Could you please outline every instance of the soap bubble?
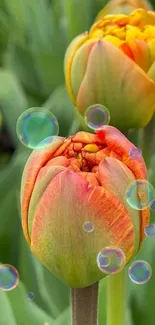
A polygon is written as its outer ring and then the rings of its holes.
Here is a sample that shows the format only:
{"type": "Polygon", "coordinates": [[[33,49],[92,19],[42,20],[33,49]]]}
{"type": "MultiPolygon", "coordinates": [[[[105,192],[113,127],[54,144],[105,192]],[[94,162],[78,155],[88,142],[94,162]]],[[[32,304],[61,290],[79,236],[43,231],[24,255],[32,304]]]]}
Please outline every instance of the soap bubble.
{"type": "Polygon", "coordinates": [[[155,224],[152,224],[148,225],[146,228],[145,226],[144,232],[146,236],[151,237],[155,236],[155,224]]]}
{"type": "Polygon", "coordinates": [[[135,159],[135,160],[141,157],[142,155],[142,153],[141,149],[133,147],[134,148],[131,148],[129,152],[129,156],[133,159],[135,159]]]}
{"type": "Polygon", "coordinates": [[[110,114],[107,108],[104,106],[100,104],[97,104],[89,106],[85,112],[85,114],[84,116],[86,124],[92,129],[94,130],[102,128],[105,125],[109,124],[110,120],[110,114]]]}
{"type": "Polygon", "coordinates": [[[147,262],[142,260],[138,260],[138,261],[132,263],[128,270],[128,274],[131,281],[137,284],[143,284],[145,283],[151,278],[152,272],[151,266],[147,262]]]}
{"type": "Polygon", "coordinates": [[[146,180],[141,179],[137,179],[129,183],[125,193],[125,198],[127,202],[133,209],[140,210],[144,210],[148,208],[149,207],[149,203],[155,196],[155,191],[152,185],[146,180]]]}
{"type": "Polygon", "coordinates": [[[27,296],[28,300],[33,300],[35,296],[33,292],[28,292],[27,296]]]}
{"type": "Polygon", "coordinates": [[[52,140],[52,136],[57,136],[59,132],[59,127],[58,122],[56,118],[53,114],[53,113],[43,108],[35,107],[28,109],[21,114],[17,121],[16,129],[17,135],[22,144],[23,144],[27,147],[33,149],[40,149],[45,148],[51,145],[52,140]]]}
{"type": "Polygon", "coordinates": [[[86,222],[84,222],[83,227],[83,229],[87,232],[92,232],[94,230],[94,226],[92,222],[88,221],[86,222]]]}
{"type": "Polygon", "coordinates": [[[9,264],[0,264],[0,290],[5,291],[10,291],[16,288],[19,282],[19,274],[16,268],[13,266],[9,264]]]}
{"type": "Polygon", "coordinates": [[[110,246],[102,249],[99,253],[97,257],[97,264],[100,270],[105,273],[108,274],[114,274],[120,272],[124,267],[126,263],[126,257],[124,251],[120,248],[116,246],[110,246]]]}

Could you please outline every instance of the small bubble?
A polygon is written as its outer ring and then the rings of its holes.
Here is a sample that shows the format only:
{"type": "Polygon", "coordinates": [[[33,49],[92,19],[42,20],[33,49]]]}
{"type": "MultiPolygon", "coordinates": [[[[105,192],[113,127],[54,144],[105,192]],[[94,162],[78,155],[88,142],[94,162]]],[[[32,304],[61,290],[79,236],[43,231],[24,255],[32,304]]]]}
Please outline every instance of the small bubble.
{"type": "Polygon", "coordinates": [[[150,201],[149,204],[149,208],[153,211],[155,211],[155,199],[154,199],[150,201]]]}
{"type": "Polygon", "coordinates": [[[16,288],[19,282],[19,274],[17,270],[14,266],[7,264],[0,264],[0,290],[5,291],[10,291],[16,288]]]}
{"type": "Polygon", "coordinates": [[[28,300],[33,300],[35,297],[34,293],[32,292],[28,292],[27,296],[28,300]]]}
{"type": "Polygon", "coordinates": [[[131,148],[129,152],[129,156],[133,159],[137,159],[141,157],[142,156],[142,152],[141,149],[137,148],[131,148]]]}
{"type": "Polygon", "coordinates": [[[144,230],[145,235],[149,237],[151,237],[155,236],[155,224],[151,224],[147,226],[144,230]]]}
{"type": "Polygon", "coordinates": [[[86,123],[90,128],[94,130],[102,128],[105,125],[109,124],[110,120],[110,114],[107,108],[104,106],[100,104],[97,104],[89,106],[85,112],[84,118],[86,123]]]}
{"type": "Polygon", "coordinates": [[[152,269],[150,265],[150,264],[145,261],[141,260],[139,260],[137,261],[132,263],[128,270],[128,274],[131,281],[137,284],[143,284],[147,282],[151,277],[152,273],[152,269]]]}
{"type": "Polygon", "coordinates": [[[114,274],[120,272],[124,267],[126,263],[126,257],[124,251],[120,248],[116,246],[110,246],[102,249],[99,253],[97,257],[97,264],[100,270],[105,273],[108,274],[114,274]]]}
{"type": "Polygon", "coordinates": [[[147,180],[140,179],[130,182],[126,190],[125,194],[125,198],[127,202],[133,209],[138,210],[144,210],[148,208],[149,207],[149,203],[155,196],[155,191],[153,187],[147,180]]]}
{"type": "Polygon", "coordinates": [[[49,111],[43,108],[36,107],[28,109],[21,114],[17,121],[16,128],[17,135],[22,144],[23,144],[27,147],[33,149],[40,149],[48,147],[52,142],[52,138],[53,136],[57,136],[59,132],[59,127],[58,122],[55,116],[49,111]]]}
{"type": "Polygon", "coordinates": [[[50,325],[48,324],[50,323],[46,322],[42,325],[50,325]]]}
{"type": "Polygon", "coordinates": [[[88,221],[86,222],[84,222],[83,227],[83,229],[87,232],[92,232],[94,230],[94,226],[92,222],[88,221]]]}

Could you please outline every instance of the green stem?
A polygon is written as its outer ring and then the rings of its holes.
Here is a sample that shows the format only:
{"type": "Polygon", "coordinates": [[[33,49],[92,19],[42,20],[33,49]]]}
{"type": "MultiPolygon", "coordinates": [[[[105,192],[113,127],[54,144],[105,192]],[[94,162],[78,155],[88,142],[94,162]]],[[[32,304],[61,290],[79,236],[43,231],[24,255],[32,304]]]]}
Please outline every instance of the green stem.
{"type": "Polygon", "coordinates": [[[86,288],[74,289],[72,289],[72,325],[97,325],[97,316],[98,296],[98,282],[86,288]]]}
{"type": "Polygon", "coordinates": [[[119,273],[112,275],[108,276],[107,281],[107,325],[125,325],[125,285],[124,270],[119,273]]]}

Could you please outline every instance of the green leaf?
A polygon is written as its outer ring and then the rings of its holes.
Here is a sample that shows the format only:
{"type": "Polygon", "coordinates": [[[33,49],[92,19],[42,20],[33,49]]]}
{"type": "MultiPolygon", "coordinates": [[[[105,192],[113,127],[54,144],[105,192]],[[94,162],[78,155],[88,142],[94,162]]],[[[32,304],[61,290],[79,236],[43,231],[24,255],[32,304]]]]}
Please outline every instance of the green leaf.
{"type": "Polygon", "coordinates": [[[98,319],[99,325],[101,325],[105,324],[106,318],[106,278],[100,281],[99,282],[99,295],[98,312],[98,319]]]}
{"type": "Polygon", "coordinates": [[[10,303],[7,293],[0,290],[0,324],[11,325],[19,325],[16,323],[16,319],[15,319],[11,304],[10,303]]]}
{"type": "Polygon", "coordinates": [[[64,309],[68,306],[69,302],[69,288],[64,285],[45,269],[42,265],[32,254],[22,234],[21,235],[20,253],[19,264],[19,270],[21,278],[25,285],[28,291],[34,292],[36,296],[36,301],[39,306],[43,308],[49,313],[51,314],[54,319],[56,319],[64,309]],[[31,277],[29,274],[28,270],[31,270],[31,277]]]}
{"type": "Polygon", "coordinates": [[[46,322],[47,322],[51,325],[53,324],[53,319],[45,312],[35,304],[35,295],[34,297],[34,301],[30,300],[28,300],[27,296],[27,292],[24,287],[22,283],[23,282],[19,282],[18,286],[10,292],[6,293],[7,297],[9,300],[13,310],[14,316],[18,325],[42,325],[46,322]]]}
{"type": "Polygon", "coordinates": [[[14,144],[18,144],[18,139],[16,133],[16,122],[18,118],[23,111],[28,108],[28,106],[26,98],[23,90],[19,82],[15,76],[10,72],[8,71],[0,70],[0,85],[1,83],[0,92],[0,103],[1,111],[4,117],[4,120],[8,129],[14,144]]]}
{"type": "Polygon", "coordinates": [[[65,87],[66,86],[62,85],[55,90],[49,98],[43,105],[43,107],[49,110],[55,115],[57,119],[59,124],[60,132],[59,132],[61,136],[67,136],[69,132],[74,116],[74,108],[71,102],[65,87]]]}
{"type": "Polygon", "coordinates": [[[151,238],[145,238],[142,247],[140,251],[137,255],[135,259],[138,260],[144,260],[148,262],[151,266],[152,268],[152,276],[150,280],[144,284],[142,285],[138,285],[134,283],[127,277],[128,290],[129,298],[129,305],[131,309],[132,318],[133,320],[133,324],[137,324],[144,325],[148,324],[150,325],[154,325],[154,317],[152,317],[154,314],[154,297],[155,279],[155,275],[154,271],[155,267],[155,251],[154,238],[149,237],[151,238]]]}
{"type": "Polygon", "coordinates": [[[66,309],[65,309],[61,315],[61,316],[58,317],[56,321],[55,321],[53,325],[65,325],[63,324],[68,325],[72,324],[71,323],[71,309],[70,307],[66,309]]]}

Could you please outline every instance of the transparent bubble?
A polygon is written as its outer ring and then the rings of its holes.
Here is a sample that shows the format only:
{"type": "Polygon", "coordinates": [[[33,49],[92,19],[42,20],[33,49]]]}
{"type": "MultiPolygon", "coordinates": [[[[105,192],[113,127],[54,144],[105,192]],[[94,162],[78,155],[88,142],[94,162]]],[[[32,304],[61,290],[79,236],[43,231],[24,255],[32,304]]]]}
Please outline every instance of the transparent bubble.
{"type": "Polygon", "coordinates": [[[155,224],[151,224],[147,226],[144,230],[145,235],[149,237],[151,237],[155,236],[155,224]]]}
{"type": "Polygon", "coordinates": [[[97,257],[97,264],[100,270],[105,273],[108,274],[114,274],[120,272],[124,267],[126,263],[126,257],[124,251],[120,248],[116,246],[110,246],[102,249],[99,253],[97,257]]]}
{"type": "Polygon", "coordinates": [[[92,232],[94,230],[94,226],[92,222],[88,221],[86,222],[84,222],[83,227],[83,229],[87,232],[92,232]]]}
{"type": "Polygon", "coordinates": [[[33,149],[41,149],[47,147],[51,144],[53,136],[57,136],[59,132],[59,127],[58,122],[55,116],[49,111],[43,108],[35,107],[27,110],[23,112],[20,116],[17,121],[16,128],[17,135],[22,144],[23,144],[27,147],[33,149]]]}
{"type": "Polygon", "coordinates": [[[50,325],[48,324],[50,323],[46,322],[42,325],[50,325]]]}
{"type": "Polygon", "coordinates": [[[19,274],[17,270],[14,266],[7,264],[0,264],[0,290],[5,291],[10,291],[16,288],[19,282],[19,274]]]}
{"type": "Polygon", "coordinates": [[[151,277],[152,273],[152,269],[150,265],[150,264],[145,261],[141,260],[139,260],[137,261],[132,263],[128,270],[128,274],[131,281],[137,284],[143,284],[147,282],[151,277]]]}
{"type": "Polygon", "coordinates": [[[85,112],[85,114],[84,116],[86,124],[92,129],[94,130],[102,128],[104,125],[108,125],[110,121],[110,114],[107,108],[104,106],[100,104],[94,104],[96,105],[89,106],[85,112]]]}
{"type": "Polygon", "coordinates": [[[153,211],[155,211],[155,199],[154,199],[150,201],[149,204],[149,208],[153,211]]]}
{"type": "Polygon", "coordinates": [[[28,300],[33,300],[35,296],[33,292],[28,292],[27,296],[28,300]]]}
{"type": "Polygon", "coordinates": [[[153,186],[146,180],[138,179],[139,180],[132,181],[128,186],[125,193],[125,198],[127,202],[133,209],[138,210],[144,210],[148,208],[149,207],[149,203],[155,196],[155,191],[153,186]]]}
{"type": "Polygon", "coordinates": [[[142,155],[142,153],[141,149],[133,147],[134,148],[131,148],[129,152],[129,156],[133,159],[135,159],[135,160],[141,157],[142,155]]]}

